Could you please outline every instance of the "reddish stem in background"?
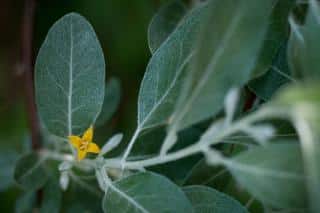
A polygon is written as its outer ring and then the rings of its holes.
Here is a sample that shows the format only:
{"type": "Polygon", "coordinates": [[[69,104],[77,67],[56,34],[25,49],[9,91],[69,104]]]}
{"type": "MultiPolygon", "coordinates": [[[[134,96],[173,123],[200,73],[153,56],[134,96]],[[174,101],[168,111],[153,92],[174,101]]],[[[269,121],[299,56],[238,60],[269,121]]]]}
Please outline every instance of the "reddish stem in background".
{"type": "MultiPolygon", "coordinates": [[[[33,57],[33,39],[34,21],[36,5],[36,0],[25,0],[24,13],[22,18],[21,35],[21,59],[25,90],[25,102],[28,122],[31,133],[32,145],[32,149],[36,151],[41,148],[40,137],[40,128],[35,102],[34,88],[33,75],[34,62],[33,57]]],[[[42,196],[43,192],[40,188],[37,192],[37,204],[40,205],[42,200],[42,196]]]]}
{"type": "MultiPolygon", "coordinates": [[[[247,112],[252,109],[253,106],[256,99],[256,95],[248,89],[247,91],[247,95],[248,95],[244,105],[243,111],[246,112],[247,112]]],[[[233,153],[235,145],[236,144],[232,144],[230,147],[229,154],[233,153]]]]}
{"type": "Polygon", "coordinates": [[[246,112],[250,110],[253,106],[256,99],[256,95],[252,92],[249,90],[248,91],[248,96],[245,103],[244,108],[244,112],[246,112]]]}
{"type": "Polygon", "coordinates": [[[31,131],[32,147],[33,150],[37,150],[41,148],[40,137],[40,131],[38,118],[36,109],[34,92],[33,73],[33,48],[32,50],[33,42],[33,34],[34,24],[35,10],[36,4],[35,0],[25,0],[24,12],[22,21],[21,32],[21,59],[23,71],[24,84],[25,88],[25,102],[26,106],[28,123],[31,131]]]}

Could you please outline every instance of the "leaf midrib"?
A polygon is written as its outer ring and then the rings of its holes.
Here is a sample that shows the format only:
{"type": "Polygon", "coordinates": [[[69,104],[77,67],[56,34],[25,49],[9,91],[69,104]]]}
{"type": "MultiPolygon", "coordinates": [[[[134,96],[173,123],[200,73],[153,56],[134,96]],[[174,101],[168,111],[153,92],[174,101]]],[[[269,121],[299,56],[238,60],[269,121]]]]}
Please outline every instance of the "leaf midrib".
{"type": "Polygon", "coordinates": [[[140,210],[144,213],[151,213],[147,210],[131,197],[124,192],[116,186],[112,184],[111,183],[110,187],[112,190],[121,196],[134,206],[135,208],[140,210]]]}
{"type": "Polygon", "coordinates": [[[69,71],[69,81],[68,98],[68,113],[67,111],[68,119],[68,135],[71,135],[72,133],[72,102],[73,84],[73,31],[72,16],[70,19],[70,54],[69,71]]]}
{"type": "MultiPolygon", "coordinates": [[[[183,70],[186,65],[190,60],[193,55],[193,52],[191,52],[184,60],[180,65],[178,69],[177,73],[174,78],[171,82],[167,90],[166,91],[158,101],[152,108],[149,112],[140,123],[139,126],[140,131],[147,129],[148,129],[148,126],[144,126],[145,123],[149,120],[152,115],[163,102],[169,94],[171,94],[172,89],[174,88],[175,84],[180,76],[183,70]]],[[[152,126],[159,126],[157,125],[149,125],[152,126]]],[[[139,106],[138,108],[140,108],[139,106]]]]}

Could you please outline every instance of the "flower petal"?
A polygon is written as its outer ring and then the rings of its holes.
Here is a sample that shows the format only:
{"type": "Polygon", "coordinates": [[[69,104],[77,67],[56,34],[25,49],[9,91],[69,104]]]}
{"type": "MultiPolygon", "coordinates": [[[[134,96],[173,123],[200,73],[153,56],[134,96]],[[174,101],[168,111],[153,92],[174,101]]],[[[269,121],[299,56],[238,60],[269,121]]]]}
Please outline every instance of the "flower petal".
{"type": "Polygon", "coordinates": [[[80,146],[81,142],[81,138],[77,136],[71,135],[72,136],[68,136],[69,141],[74,147],[78,148],[80,146]]]}
{"type": "Polygon", "coordinates": [[[85,158],[85,157],[87,153],[86,151],[81,151],[79,148],[77,151],[78,157],[78,161],[79,161],[85,158]]]}
{"type": "Polygon", "coordinates": [[[93,138],[93,126],[90,126],[85,132],[82,137],[82,139],[86,141],[91,142],[93,138]]]}
{"type": "Polygon", "coordinates": [[[87,152],[95,153],[99,153],[100,151],[100,149],[97,144],[96,144],[92,142],[90,143],[89,143],[88,147],[87,152]]]}

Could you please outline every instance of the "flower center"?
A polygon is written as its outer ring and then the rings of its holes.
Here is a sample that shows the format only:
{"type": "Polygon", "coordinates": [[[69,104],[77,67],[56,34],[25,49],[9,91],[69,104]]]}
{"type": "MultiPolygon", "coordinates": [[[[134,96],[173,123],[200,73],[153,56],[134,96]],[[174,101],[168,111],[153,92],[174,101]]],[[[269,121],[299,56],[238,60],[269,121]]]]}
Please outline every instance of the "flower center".
{"type": "Polygon", "coordinates": [[[82,140],[79,148],[82,152],[83,151],[87,150],[87,148],[89,144],[89,142],[84,140],[82,140]]]}

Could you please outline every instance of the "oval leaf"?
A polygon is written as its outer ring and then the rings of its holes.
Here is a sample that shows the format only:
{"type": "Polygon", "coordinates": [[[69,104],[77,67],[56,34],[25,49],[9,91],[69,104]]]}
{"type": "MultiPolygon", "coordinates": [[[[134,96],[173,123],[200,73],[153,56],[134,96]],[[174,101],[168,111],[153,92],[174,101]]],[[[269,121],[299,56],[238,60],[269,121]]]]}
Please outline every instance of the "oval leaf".
{"type": "Polygon", "coordinates": [[[206,212],[219,213],[248,213],[248,211],[237,201],[231,197],[225,194],[211,188],[203,186],[187,186],[189,187],[184,187],[183,189],[185,193],[193,205],[194,213],[202,213],[206,212]]]}
{"type": "Polygon", "coordinates": [[[62,137],[73,134],[80,134],[94,122],[102,106],[104,95],[105,66],[103,53],[98,40],[92,27],[83,17],[75,13],[71,13],[63,17],[53,25],[40,49],[37,59],[35,69],[35,83],[36,97],[38,109],[41,118],[49,132],[55,135],[62,137]]]}
{"type": "Polygon", "coordinates": [[[192,207],[188,199],[180,188],[164,177],[153,173],[148,172],[146,173],[139,173],[123,179],[115,183],[116,190],[109,188],[103,200],[103,206],[104,212],[130,213],[133,212],[140,213],[138,212],[149,213],[163,213],[168,212],[185,213],[192,212],[192,207]]]}

